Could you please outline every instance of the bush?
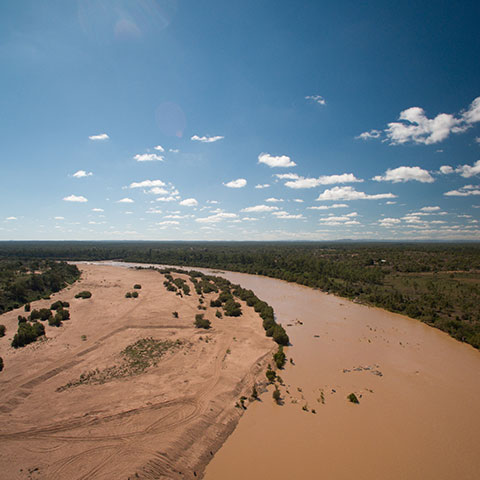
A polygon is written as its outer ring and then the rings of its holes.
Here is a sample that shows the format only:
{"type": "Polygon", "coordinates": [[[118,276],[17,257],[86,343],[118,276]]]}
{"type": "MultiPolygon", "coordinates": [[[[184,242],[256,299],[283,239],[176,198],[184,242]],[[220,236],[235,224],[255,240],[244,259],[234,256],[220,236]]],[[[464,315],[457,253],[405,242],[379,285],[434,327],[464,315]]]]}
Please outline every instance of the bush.
{"type": "Polygon", "coordinates": [[[24,307],[24,311],[26,312],[30,312],[31,307],[30,303],[27,303],[24,307]]]}
{"type": "Polygon", "coordinates": [[[281,345],[280,344],[277,352],[273,354],[273,358],[278,369],[279,368],[283,368],[286,362],[286,356],[283,350],[283,346],[281,345]]]}
{"type": "Polygon", "coordinates": [[[224,304],[225,315],[235,317],[241,316],[242,312],[240,304],[237,302],[235,302],[233,298],[230,298],[230,299],[226,301],[225,306],[224,304]]]}
{"type": "Polygon", "coordinates": [[[131,292],[127,292],[125,295],[125,298],[132,298],[132,294],[131,292]]]}
{"type": "Polygon", "coordinates": [[[62,324],[62,315],[58,313],[56,313],[54,317],[50,317],[48,321],[48,322],[50,326],[60,327],[62,324]]]}
{"type": "Polygon", "coordinates": [[[266,372],[266,376],[269,382],[274,382],[276,377],[276,373],[270,368],[268,368],[266,372]]]}
{"type": "Polygon", "coordinates": [[[0,357],[0,371],[2,371],[4,367],[4,364],[3,359],[4,358],[0,357]]]}
{"type": "Polygon", "coordinates": [[[56,315],[59,315],[62,321],[70,319],[70,314],[68,310],[62,308],[58,310],[56,315]]]}
{"type": "Polygon", "coordinates": [[[0,337],[3,337],[5,334],[6,333],[6,329],[5,325],[1,324],[0,327],[0,337]]]}
{"type": "Polygon", "coordinates": [[[282,326],[277,324],[273,329],[272,335],[273,339],[277,344],[287,346],[289,343],[289,338],[285,330],[282,326]]]}
{"type": "Polygon", "coordinates": [[[347,398],[350,402],[355,404],[359,404],[359,401],[357,397],[354,393],[352,393],[348,395],[347,398]]]}
{"type": "Polygon", "coordinates": [[[197,314],[195,317],[195,321],[194,323],[196,328],[200,328],[209,329],[211,326],[211,324],[209,320],[204,318],[204,314],[197,314]]]}
{"type": "Polygon", "coordinates": [[[279,404],[281,399],[280,391],[279,390],[277,386],[275,386],[275,390],[273,392],[272,396],[276,403],[279,404]]]}
{"type": "Polygon", "coordinates": [[[22,347],[25,345],[35,341],[39,336],[44,335],[45,331],[43,324],[37,322],[33,324],[26,322],[28,323],[21,323],[18,328],[17,333],[15,334],[11,344],[15,348],[22,347]]]}
{"type": "Polygon", "coordinates": [[[59,301],[54,302],[50,307],[50,310],[57,310],[70,307],[70,306],[69,302],[59,300],[59,301]]]}
{"type": "Polygon", "coordinates": [[[136,284],[132,287],[135,289],[140,289],[143,287],[139,284],[136,284]]]}
{"type": "Polygon", "coordinates": [[[23,316],[18,315],[20,316],[17,317],[18,323],[18,324],[27,322],[27,318],[23,316]]]}
{"type": "Polygon", "coordinates": [[[42,321],[48,320],[52,315],[51,310],[47,308],[43,308],[39,310],[39,319],[42,321]]]}
{"type": "Polygon", "coordinates": [[[138,292],[135,291],[131,293],[132,297],[133,298],[138,298],[139,295],[138,292]]]}
{"type": "Polygon", "coordinates": [[[173,311],[175,312],[172,312],[173,317],[175,318],[179,318],[179,315],[177,311],[173,311]]]}
{"type": "Polygon", "coordinates": [[[90,298],[92,296],[91,292],[87,291],[82,291],[75,295],[75,298],[79,298],[86,299],[90,298]]]}
{"type": "Polygon", "coordinates": [[[223,316],[221,312],[222,311],[217,310],[215,314],[216,317],[219,318],[223,318],[223,316]]]}
{"type": "Polygon", "coordinates": [[[40,319],[40,312],[37,310],[35,309],[31,311],[29,318],[32,321],[39,319],[40,319]]]}

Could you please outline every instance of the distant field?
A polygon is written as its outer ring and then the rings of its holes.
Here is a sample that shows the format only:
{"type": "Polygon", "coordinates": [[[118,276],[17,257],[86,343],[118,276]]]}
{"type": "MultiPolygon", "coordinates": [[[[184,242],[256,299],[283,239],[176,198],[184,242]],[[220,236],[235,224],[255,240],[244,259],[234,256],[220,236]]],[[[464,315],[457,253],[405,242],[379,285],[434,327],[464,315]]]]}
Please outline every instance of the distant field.
{"type": "Polygon", "coordinates": [[[319,289],[409,316],[445,331],[458,340],[467,342],[480,349],[480,245],[463,243],[456,244],[392,243],[332,243],[192,242],[0,242],[0,258],[32,258],[70,260],[107,260],[116,259],[129,261],[217,268],[273,277],[319,289]]]}

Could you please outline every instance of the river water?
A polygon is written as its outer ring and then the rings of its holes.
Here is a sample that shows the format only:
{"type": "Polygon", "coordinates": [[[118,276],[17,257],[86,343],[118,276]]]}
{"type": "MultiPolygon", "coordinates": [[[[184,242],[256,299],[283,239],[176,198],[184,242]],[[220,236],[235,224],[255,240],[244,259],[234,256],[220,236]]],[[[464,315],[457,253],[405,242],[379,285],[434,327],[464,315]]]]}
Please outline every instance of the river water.
{"type": "MultiPolygon", "coordinates": [[[[471,347],[454,340],[444,333],[409,318],[359,304],[298,285],[264,277],[230,272],[220,272],[229,280],[251,290],[274,308],[278,321],[285,326],[292,344],[286,350],[289,361],[284,370],[279,372],[285,385],[281,387],[282,405],[274,404],[271,389],[260,396],[260,400],[250,404],[235,430],[207,467],[204,478],[208,480],[267,479],[285,480],[300,479],[356,480],[371,479],[405,480],[454,479],[464,480],[480,478],[480,446],[478,440],[480,429],[480,353],[471,347]],[[347,400],[349,393],[355,393],[360,403],[355,405],[347,400]]],[[[137,266],[133,264],[108,262],[112,265],[137,266]]]]}

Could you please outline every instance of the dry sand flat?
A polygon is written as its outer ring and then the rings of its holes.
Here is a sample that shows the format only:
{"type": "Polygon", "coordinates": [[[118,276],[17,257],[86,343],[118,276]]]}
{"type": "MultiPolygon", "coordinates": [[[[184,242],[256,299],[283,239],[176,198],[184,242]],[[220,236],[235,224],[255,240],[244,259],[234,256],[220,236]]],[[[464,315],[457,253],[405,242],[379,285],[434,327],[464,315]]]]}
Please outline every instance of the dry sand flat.
{"type": "Polygon", "coordinates": [[[345,480],[350,479],[427,480],[480,479],[480,353],[469,346],[456,341],[439,331],[416,321],[375,308],[371,308],[303,287],[277,280],[227,272],[225,276],[231,281],[251,289],[274,308],[280,322],[292,324],[286,329],[294,346],[288,348],[287,357],[293,357],[295,365],[288,365],[281,375],[287,387],[281,388],[284,405],[279,407],[272,402],[271,392],[261,395],[261,401],[251,406],[240,421],[238,427],[215,456],[205,471],[205,480],[274,479],[278,480],[309,479],[345,480]],[[345,398],[353,391],[360,398],[360,405],[350,404],[345,398]]]}
{"type": "Polygon", "coordinates": [[[214,309],[207,308],[206,317],[212,321],[213,328],[208,331],[192,328],[199,300],[193,288],[191,296],[180,298],[163,287],[164,276],[152,270],[137,271],[107,266],[81,265],[82,277],[74,286],[45,300],[34,302],[32,308],[46,307],[58,299],[70,302],[71,319],[60,328],[46,327],[48,340],[14,350],[9,346],[17,325],[17,314],[23,314],[23,309],[2,315],[0,323],[7,325],[7,335],[0,340],[0,356],[4,357],[5,369],[0,375],[0,479],[151,479],[174,478],[190,479],[201,476],[203,468],[236,425],[242,411],[233,406],[240,396],[251,392],[253,382],[264,370],[275,344],[265,336],[259,317],[242,302],[243,317],[215,319],[214,309]],[[79,379],[82,373],[98,369],[102,371],[121,363],[120,351],[145,336],[160,340],[180,341],[181,345],[169,350],[157,363],[142,374],[125,378],[117,378],[102,384],[83,384],[58,392],[58,388],[79,379]],[[138,299],[126,299],[125,295],[137,283],[143,285],[138,299]],[[93,293],[91,300],[74,299],[74,294],[87,289],[93,293]],[[171,315],[178,310],[178,320],[171,315]]]}

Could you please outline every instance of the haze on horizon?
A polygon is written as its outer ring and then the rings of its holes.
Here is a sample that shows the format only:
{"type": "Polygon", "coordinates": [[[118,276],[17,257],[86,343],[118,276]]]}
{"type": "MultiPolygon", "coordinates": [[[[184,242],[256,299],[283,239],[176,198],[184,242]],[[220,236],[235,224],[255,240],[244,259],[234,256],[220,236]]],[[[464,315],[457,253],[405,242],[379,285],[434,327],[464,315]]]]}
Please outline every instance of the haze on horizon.
{"type": "Polygon", "coordinates": [[[478,61],[480,5],[476,2],[428,2],[340,1],[330,5],[319,2],[245,2],[154,0],[93,1],[27,0],[0,4],[0,59],[2,64],[0,110],[0,157],[2,162],[0,240],[280,240],[391,239],[480,240],[480,65],[478,61]]]}

